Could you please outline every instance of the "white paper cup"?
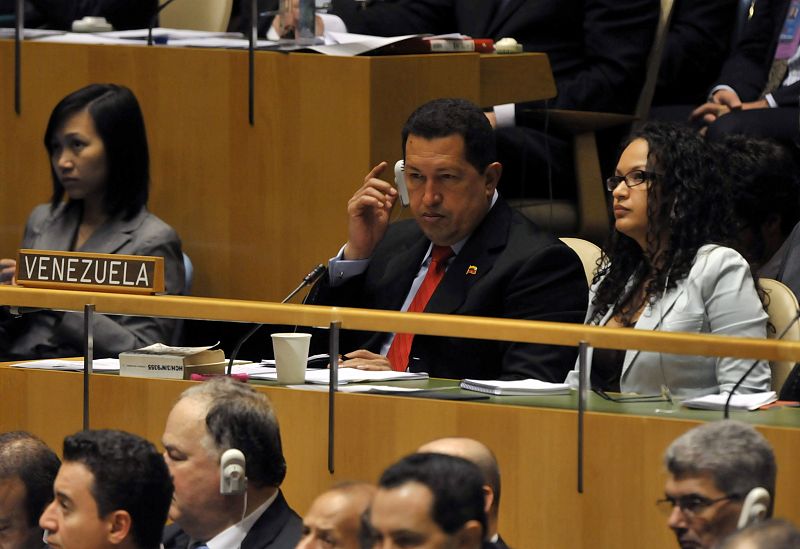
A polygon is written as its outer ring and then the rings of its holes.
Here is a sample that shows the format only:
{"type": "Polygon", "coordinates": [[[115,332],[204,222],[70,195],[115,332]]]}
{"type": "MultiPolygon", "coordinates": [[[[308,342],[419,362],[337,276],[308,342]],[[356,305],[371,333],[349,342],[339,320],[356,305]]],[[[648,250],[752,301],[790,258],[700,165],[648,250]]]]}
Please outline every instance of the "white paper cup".
{"type": "Polygon", "coordinates": [[[275,333],[271,335],[276,366],[278,383],[288,385],[305,383],[305,375],[307,364],[311,334],[305,333],[275,333]]]}

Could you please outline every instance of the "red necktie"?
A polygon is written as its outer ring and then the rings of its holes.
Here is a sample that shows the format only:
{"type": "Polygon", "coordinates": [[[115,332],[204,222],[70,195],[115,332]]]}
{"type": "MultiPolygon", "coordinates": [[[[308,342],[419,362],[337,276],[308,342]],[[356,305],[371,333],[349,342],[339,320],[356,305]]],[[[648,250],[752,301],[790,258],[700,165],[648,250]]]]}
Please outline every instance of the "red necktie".
{"type": "MultiPolygon", "coordinates": [[[[447,261],[454,253],[449,246],[434,246],[431,253],[431,260],[426,275],[408,308],[408,312],[423,312],[429,300],[445,273],[447,261]]],[[[414,334],[396,333],[387,355],[393,370],[398,371],[406,371],[414,334]]]]}

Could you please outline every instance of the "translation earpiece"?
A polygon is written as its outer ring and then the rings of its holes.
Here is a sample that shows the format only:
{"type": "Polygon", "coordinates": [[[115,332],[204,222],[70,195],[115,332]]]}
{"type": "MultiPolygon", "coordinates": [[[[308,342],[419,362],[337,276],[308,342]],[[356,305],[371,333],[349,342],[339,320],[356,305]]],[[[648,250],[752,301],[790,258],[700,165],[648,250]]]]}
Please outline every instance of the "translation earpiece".
{"type": "Polygon", "coordinates": [[[247,483],[246,472],[246,463],[244,455],[239,449],[228,449],[222,455],[220,461],[220,493],[224,495],[235,495],[245,493],[247,483]]]}
{"type": "Polygon", "coordinates": [[[406,207],[410,205],[409,197],[404,175],[404,160],[398,160],[395,164],[394,169],[395,183],[400,199],[402,206],[406,207]]]}
{"type": "Polygon", "coordinates": [[[755,487],[745,497],[739,518],[737,528],[742,529],[765,519],[767,515],[771,500],[770,496],[766,489],[759,487],[755,487]]]}

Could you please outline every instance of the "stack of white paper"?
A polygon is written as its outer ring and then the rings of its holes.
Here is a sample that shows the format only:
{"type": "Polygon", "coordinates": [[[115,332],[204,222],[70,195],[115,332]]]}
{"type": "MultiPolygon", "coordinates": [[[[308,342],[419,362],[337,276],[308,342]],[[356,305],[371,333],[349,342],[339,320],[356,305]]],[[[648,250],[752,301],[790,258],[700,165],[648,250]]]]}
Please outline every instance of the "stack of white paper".
{"type": "MultiPolygon", "coordinates": [[[[750,411],[756,410],[762,406],[777,401],[777,395],[775,391],[746,394],[736,394],[730,400],[729,410],[750,411]]],[[[730,393],[724,393],[720,394],[715,394],[684,400],[682,404],[686,407],[691,408],[713,410],[723,410],[728,399],[730,393]]]]}

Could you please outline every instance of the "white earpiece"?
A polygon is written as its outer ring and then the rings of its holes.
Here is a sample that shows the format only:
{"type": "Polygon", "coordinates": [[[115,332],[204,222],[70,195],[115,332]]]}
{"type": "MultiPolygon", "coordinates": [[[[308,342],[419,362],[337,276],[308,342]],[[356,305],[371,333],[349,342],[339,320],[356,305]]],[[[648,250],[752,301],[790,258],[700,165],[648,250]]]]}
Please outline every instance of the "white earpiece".
{"type": "Polygon", "coordinates": [[[244,455],[239,449],[228,449],[222,455],[220,461],[220,493],[224,495],[233,495],[245,493],[247,483],[246,472],[246,463],[244,455]]]}
{"type": "Polygon", "coordinates": [[[747,495],[744,500],[738,522],[737,528],[742,529],[765,519],[769,509],[771,499],[767,490],[761,487],[755,487],[747,495]]]}

